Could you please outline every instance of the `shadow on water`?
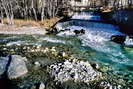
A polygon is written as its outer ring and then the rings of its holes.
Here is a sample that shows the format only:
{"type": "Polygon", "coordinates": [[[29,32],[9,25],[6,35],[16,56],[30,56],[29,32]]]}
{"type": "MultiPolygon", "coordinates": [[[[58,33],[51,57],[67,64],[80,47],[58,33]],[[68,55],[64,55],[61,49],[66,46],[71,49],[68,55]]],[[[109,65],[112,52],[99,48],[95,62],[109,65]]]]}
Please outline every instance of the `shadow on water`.
{"type": "Polygon", "coordinates": [[[121,32],[125,33],[129,35],[133,35],[133,29],[132,31],[133,26],[132,25],[120,24],[119,25],[121,29],[121,32]]]}
{"type": "Polygon", "coordinates": [[[133,29],[132,31],[133,26],[133,22],[132,24],[133,18],[132,19],[133,15],[133,9],[119,9],[121,10],[117,10],[109,12],[104,12],[102,16],[104,16],[102,17],[108,21],[106,22],[112,22],[110,23],[115,24],[119,26],[121,30],[120,31],[129,35],[133,35],[133,29]]]}

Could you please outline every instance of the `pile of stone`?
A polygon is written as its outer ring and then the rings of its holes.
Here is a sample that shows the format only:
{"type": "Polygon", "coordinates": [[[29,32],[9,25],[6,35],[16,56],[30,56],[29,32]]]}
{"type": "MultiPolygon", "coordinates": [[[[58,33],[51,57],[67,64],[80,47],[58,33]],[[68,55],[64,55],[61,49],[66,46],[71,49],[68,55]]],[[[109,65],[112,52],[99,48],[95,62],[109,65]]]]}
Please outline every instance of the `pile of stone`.
{"type": "Polygon", "coordinates": [[[101,77],[102,79],[102,74],[99,72],[95,71],[92,67],[89,62],[80,61],[76,59],[71,60],[73,59],[69,60],[65,60],[65,61],[60,63],[56,63],[52,65],[48,68],[50,70],[50,74],[54,77],[55,77],[55,81],[60,82],[62,83],[67,81],[70,80],[74,80],[76,82],[81,82],[88,83],[92,81],[99,80],[101,77]]]}

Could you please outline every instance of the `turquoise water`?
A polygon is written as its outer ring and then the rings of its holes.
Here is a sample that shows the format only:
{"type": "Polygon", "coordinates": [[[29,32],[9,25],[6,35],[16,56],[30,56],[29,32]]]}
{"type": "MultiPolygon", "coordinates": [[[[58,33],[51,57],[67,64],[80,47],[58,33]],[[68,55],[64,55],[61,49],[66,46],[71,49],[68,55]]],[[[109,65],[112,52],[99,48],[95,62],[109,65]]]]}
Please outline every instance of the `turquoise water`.
{"type": "Polygon", "coordinates": [[[73,15],[71,20],[69,21],[61,22],[55,25],[55,27],[59,30],[66,29],[66,28],[71,30],[72,31],[61,32],[58,34],[57,35],[57,36],[64,37],[70,37],[74,35],[70,33],[72,33],[75,30],[79,30],[83,29],[85,30],[85,34],[81,35],[79,35],[75,38],[78,38],[81,42],[79,51],[80,50],[84,51],[85,57],[87,57],[90,61],[90,59],[95,61],[99,63],[104,66],[109,67],[108,70],[109,73],[116,75],[120,75],[124,76],[123,79],[126,76],[129,76],[125,78],[132,79],[130,80],[133,81],[133,48],[126,45],[131,44],[131,46],[133,42],[132,39],[127,38],[125,42],[124,43],[126,44],[118,44],[111,41],[110,41],[112,36],[115,35],[123,35],[125,36],[126,34],[120,32],[120,30],[118,26],[102,22],[104,20],[101,18],[95,18],[98,16],[100,17],[100,15],[95,15],[96,14],[91,15],[87,13],[80,12],[73,15]],[[74,16],[74,20],[73,18],[74,16]],[[101,22],[99,22],[100,20],[101,22]]]}
{"type": "MultiPolygon", "coordinates": [[[[1,35],[0,38],[0,47],[11,47],[17,45],[20,47],[22,46],[37,45],[41,45],[45,46],[52,45],[63,45],[65,49],[65,46],[70,47],[69,49],[70,49],[74,52],[70,52],[72,53],[78,57],[85,58],[89,60],[91,60],[95,61],[104,66],[108,66],[110,67],[109,71],[113,71],[114,75],[116,73],[120,73],[124,75],[130,74],[131,76],[133,73],[133,48],[125,47],[124,46],[110,41],[106,41],[106,42],[102,44],[97,43],[97,44],[90,45],[90,43],[83,45],[84,44],[81,39],[77,36],[67,37],[62,37],[51,35],[53,36],[49,36],[33,35],[28,36],[26,35],[1,35]]],[[[0,49],[1,52],[4,49],[0,49]]],[[[133,78],[132,76],[131,78],[133,78]]]]}
{"type": "MultiPolygon", "coordinates": [[[[119,44],[109,41],[102,41],[102,44],[100,41],[100,43],[93,41],[85,40],[88,42],[84,42],[82,38],[81,40],[81,36],[66,36],[64,37],[56,35],[49,35],[45,36],[41,35],[0,35],[0,56],[5,56],[11,54],[17,54],[22,56],[27,57],[28,61],[29,62],[34,64],[34,61],[38,61],[44,63],[45,66],[57,62],[63,59],[59,59],[54,56],[55,57],[51,57],[52,55],[45,56],[48,54],[44,54],[40,52],[35,52],[31,53],[24,49],[26,47],[27,50],[29,46],[31,50],[34,47],[41,46],[41,48],[47,48],[45,47],[52,48],[53,46],[55,47],[62,52],[65,52],[74,56],[74,58],[76,58],[81,59],[86,61],[98,63],[100,67],[100,73],[101,71],[103,75],[107,75],[108,79],[106,80],[114,84],[114,80],[119,85],[123,85],[128,87],[132,87],[129,89],[132,89],[133,77],[133,52],[133,48],[125,47],[119,44]],[[12,51],[13,49],[14,51],[14,52],[12,51]],[[121,80],[122,78],[122,82],[121,80]]],[[[34,74],[34,76],[38,76],[36,77],[40,82],[40,75],[45,81],[45,73],[40,73],[38,74],[31,72],[34,73],[29,76],[32,77],[30,76],[34,74]],[[39,80],[38,78],[39,76],[39,80]]],[[[29,79],[27,82],[27,78],[26,76],[26,80],[22,81],[26,84],[29,84],[29,79]]],[[[34,80],[32,80],[35,82],[38,82],[34,80]]],[[[35,68],[32,66],[31,66],[31,67],[35,68]]],[[[122,88],[125,89],[127,88],[122,88]]]]}

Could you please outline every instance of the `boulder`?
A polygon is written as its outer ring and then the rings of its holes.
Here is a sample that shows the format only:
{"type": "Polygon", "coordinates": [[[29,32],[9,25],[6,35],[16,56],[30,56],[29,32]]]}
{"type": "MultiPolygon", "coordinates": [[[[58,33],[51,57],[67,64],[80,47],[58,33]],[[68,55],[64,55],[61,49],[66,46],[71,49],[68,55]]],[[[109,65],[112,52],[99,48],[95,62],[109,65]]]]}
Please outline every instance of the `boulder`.
{"type": "Polygon", "coordinates": [[[123,44],[126,39],[126,36],[124,35],[114,35],[111,37],[111,41],[113,41],[120,44],[123,44]]]}
{"type": "Polygon", "coordinates": [[[30,86],[32,87],[27,89],[45,89],[45,86],[43,82],[39,83],[37,83],[32,86],[30,86]]]}
{"type": "Polygon", "coordinates": [[[45,86],[43,82],[41,82],[39,88],[40,89],[45,89],[45,86]]]}
{"type": "Polygon", "coordinates": [[[12,79],[20,77],[28,72],[25,62],[27,59],[24,57],[22,57],[18,55],[12,55],[5,57],[1,57],[0,60],[0,75],[6,74],[10,80],[11,79],[12,79]]]}
{"type": "Polygon", "coordinates": [[[126,47],[131,47],[132,49],[133,45],[133,36],[127,36],[125,42],[124,43],[126,47]]]}
{"type": "Polygon", "coordinates": [[[85,30],[83,29],[79,30],[74,30],[74,33],[77,35],[85,34],[85,30]]]}
{"type": "Polygon", "coordinates": [[[80,32],[81,34],[85,34],[85,30],[83,29],[81,29],[80,32]]]}
{"type": "Polygon", "coordinates": [[[80,30],[74,30],[74,32],[76,35],[80,34],[80,30]]]}
{"type": "Polygon", "coordinates": [[[70,31],[70,29],[65,29],[65,31],[70,31]]]}
{"type": "Polygon", "coordinates": [[[7,72],[9,79],[12,79],[20,77],[28,72],[28,70],[26,66],[25,61],[28,60],[24,57],[22,57],[18,55],[12,55],[11,58],[12,58],[7,72]]]}
{"type": "Polygon", "coordinates": [[[48,30],[46,31],[48,31],[47,34],[57,34],[59,32],[57,28],[52,28],[48,30]]]}

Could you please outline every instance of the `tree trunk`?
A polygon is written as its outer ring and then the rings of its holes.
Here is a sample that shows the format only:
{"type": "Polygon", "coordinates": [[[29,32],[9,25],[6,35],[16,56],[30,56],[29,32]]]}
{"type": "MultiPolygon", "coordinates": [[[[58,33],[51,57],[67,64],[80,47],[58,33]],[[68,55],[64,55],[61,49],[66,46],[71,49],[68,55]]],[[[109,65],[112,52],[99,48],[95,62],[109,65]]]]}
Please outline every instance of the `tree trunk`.
{"type": "Polygon", "coordinates": [[[44,7],[42,7],[41,16],[41,20],[43,23],[44,19],[44,7]]]}

